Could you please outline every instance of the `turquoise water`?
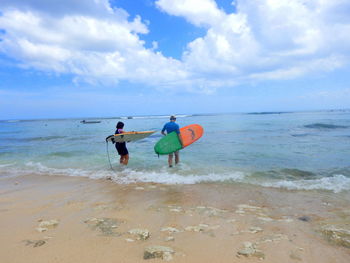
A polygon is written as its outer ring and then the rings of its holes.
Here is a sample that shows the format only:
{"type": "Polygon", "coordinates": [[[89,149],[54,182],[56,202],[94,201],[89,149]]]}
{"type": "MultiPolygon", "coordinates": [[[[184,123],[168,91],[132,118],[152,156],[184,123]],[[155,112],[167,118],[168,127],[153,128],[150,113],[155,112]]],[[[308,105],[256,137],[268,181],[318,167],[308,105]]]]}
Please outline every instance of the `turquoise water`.
{"type": "Polygon", "coordinates": [[[109,167],[105,137],[113,133],[118,119],[99,119],[102,123],[92,124],[81,124],[79,119],[19,121],[0,121],[0,176],[22,176],[28,174],[83,176],[98,178],[112,177],[116,182],[127,183],[140,181],[145,182],[188,184],[203,182],[246,183],[269,187],[310,190],[314,189],[329,190],[337,192],[350,190],[350,111],[326,111],[324,112],[305,112],[270,114],[238,114],[199,116],[179,116],[177,121],[180,126],[197,123],[203,126],[205,132],[202,138],[194,144],[181,151],[181,164],[174,168],[167,168],[167,156],[157,156],[153,150],[154,144],[161,138],[160,131],[168,117],[164,116],[135,117],[131,119],[123,119],[126,131],[158,130],[155,134],[143,140],[127,144],[130,154],[130,161],[128,167],[119,166],[114,145],[108,144],[113,170],[109,167]]]}

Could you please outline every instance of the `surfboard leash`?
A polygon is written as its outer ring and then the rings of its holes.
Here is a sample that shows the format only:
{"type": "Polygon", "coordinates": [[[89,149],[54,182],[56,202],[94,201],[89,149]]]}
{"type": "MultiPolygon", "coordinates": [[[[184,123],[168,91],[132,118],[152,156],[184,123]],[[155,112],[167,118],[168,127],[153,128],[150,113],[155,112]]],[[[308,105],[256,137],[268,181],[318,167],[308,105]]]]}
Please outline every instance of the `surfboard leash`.
{"type": "Polygon", "coordinates": [[[114,170],[111,163],[110,158],[108,144],[107,138],[108,138],[107,136],[106,141],[106,149],[109,163],[111,170],[114,171],[114,170]]]}

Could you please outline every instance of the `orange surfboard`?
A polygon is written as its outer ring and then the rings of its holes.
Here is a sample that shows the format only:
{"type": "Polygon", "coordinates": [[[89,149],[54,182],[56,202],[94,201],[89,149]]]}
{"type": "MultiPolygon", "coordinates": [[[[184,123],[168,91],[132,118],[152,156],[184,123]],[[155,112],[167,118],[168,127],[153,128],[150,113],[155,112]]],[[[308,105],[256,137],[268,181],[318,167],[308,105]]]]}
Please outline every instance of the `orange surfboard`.
{"type": "Polygon", "coordinates": [[[204,131],[202,127],[203,126],[201,126],[197,124],[194,124],[190,125],[180,128],[180,132],[182,140],[183,146],[184,148],[188,146],[196,141],[200,138],[202,137],[204,131]]]}

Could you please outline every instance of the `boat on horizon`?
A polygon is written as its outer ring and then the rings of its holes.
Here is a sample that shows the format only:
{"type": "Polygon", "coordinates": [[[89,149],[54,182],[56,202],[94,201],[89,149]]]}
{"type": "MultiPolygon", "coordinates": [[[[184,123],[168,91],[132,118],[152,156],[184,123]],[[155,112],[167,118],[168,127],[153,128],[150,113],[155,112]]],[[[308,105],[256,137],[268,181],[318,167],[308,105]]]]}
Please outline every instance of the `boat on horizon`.
{"type": "Polygon", "coordinates": [[[85,124],[92,124],[101,123],[101,121],[89,121],[84,120],[80,121],[80,123],[85,124]]]}

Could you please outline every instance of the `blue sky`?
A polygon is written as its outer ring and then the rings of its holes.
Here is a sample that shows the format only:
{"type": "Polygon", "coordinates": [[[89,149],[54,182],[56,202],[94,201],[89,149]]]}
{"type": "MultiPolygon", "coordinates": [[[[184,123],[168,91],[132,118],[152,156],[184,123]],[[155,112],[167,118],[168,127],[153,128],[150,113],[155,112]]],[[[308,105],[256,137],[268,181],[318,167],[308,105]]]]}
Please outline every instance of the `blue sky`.
{"type": "Polygon", "coordinates": [[[0,5],[0,119],[86,117],[186,113],[202,113],[309,110],[350,108],[350,15],[350,2],[346,0],[325,1],[321,0],[239,0],[235,1],[193,0],[73,0],[51,1],[29,0],[1,0],[0,5]]]}

